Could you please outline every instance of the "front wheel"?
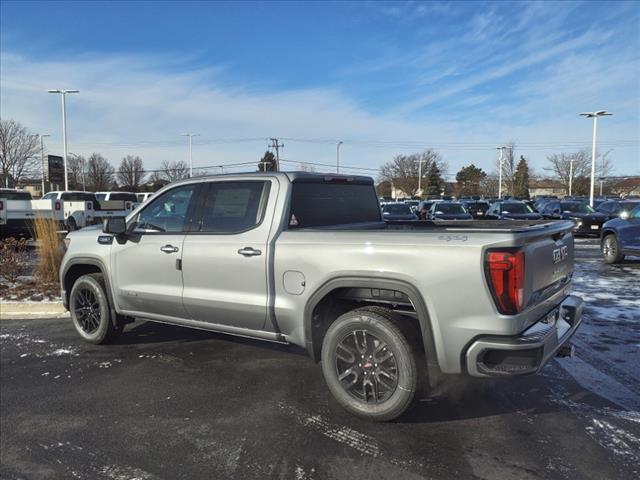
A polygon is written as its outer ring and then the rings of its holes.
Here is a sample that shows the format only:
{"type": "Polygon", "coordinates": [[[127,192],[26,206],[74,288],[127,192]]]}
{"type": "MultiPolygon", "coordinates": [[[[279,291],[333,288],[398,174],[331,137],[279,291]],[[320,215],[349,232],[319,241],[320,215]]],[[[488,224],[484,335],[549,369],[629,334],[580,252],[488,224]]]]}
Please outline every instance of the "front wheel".
{"type": "Polygon", "coordinates": [[[375,310],[363,308],[348,312],[339,317],[329,328],[324,339],[322,349],[322,366],[324,377],[331,392],[343,408],[358,416],[377,421],[387,421],[399,417],[411,405],[417,386],[417,371],[415,358],[408,340],[396,325],[397,316],[388,310],[383,309],[375,310]]]}
{"type": "Polygon", "coordinates": [[[602,253],[604,259],[607,264],[613,264],[621,262],[625,258],[621,251],[616,237],[614,234],[609,234],[604,237],[601,245],[602,253]]]}
{"type": "Polygon", "coordinates": [[[95,344],[102,344],[112,342],[122,331],[122,325],[119,321],[115,326],[111,318],[111,313],[104,280],[102,274],[96,273],[82,276],[75,281],[70,294],[69,307],[72,321],[76,330],[85,341],[95,344]]]}

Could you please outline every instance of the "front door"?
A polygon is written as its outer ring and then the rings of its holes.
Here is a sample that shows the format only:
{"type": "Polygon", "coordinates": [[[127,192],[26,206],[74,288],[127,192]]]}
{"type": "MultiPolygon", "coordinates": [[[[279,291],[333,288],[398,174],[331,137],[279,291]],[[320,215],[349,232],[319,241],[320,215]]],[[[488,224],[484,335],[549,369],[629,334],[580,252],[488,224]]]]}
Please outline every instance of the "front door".
{"type": "Polygon", "coordinates": [[[182,261],[184,285],[183,300],[186,309],[192,319],[206,322],[256,330],[264,327],[267,309],[267,283],[268,241],[277,195],[278,184],[276,179],[264,180],[224,180],[212,181],[205,186],[201,196],[200,207],[196,215],[198,226],[185,236],[182,261]]]}
{"type": "Polygon", "coordinates": [[[182,298],[183,283],[180,263],[182,259],[185,234],[191,223],[196,184],[187,184],[167,191],[144,207],[135,218],[135,227],[125,241],[114,240],[112,255],[112,267],[119,306],[122,310],[155,316],[182,318],[188,317],[183,305],[182,298]]]}

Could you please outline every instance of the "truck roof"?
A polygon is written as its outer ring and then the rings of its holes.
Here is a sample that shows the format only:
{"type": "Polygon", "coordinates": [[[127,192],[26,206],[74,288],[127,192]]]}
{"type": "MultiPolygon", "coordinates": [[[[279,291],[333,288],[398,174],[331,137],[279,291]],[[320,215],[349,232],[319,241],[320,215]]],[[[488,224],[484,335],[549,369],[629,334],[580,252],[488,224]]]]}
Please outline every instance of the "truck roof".
{"type": "Polygon", "coordinates": [[[374,184],[373,178],[368,176],[332,173],[308,172],[302,171],[270,172],[253,172],[231,173],[219,174],[187,178],[174,182],[174,184],[183,183],[187,183],[194,180],[205,180],[229,177],[245,177],[250,178],[257,177],[261,178],[268,177],[274,177],[285,178],[292,182],[298,182],[302,183],[307,182],[337,182],[344,181],[356,184],[374,184]]]}

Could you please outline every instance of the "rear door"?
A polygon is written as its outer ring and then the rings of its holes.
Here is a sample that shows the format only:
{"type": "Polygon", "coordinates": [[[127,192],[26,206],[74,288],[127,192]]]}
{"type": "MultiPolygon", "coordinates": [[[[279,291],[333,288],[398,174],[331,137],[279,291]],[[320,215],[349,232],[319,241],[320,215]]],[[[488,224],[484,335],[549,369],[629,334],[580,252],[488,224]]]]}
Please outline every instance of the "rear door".
{"type": "Polygon", "coordinates": [[[184,281],[183,304],[190,317],[195,320],[257,330],[262,329],[266,320],[267,304],[268,242],[279,185],[277,179],[258,179],[254,180],[224,180],[212,181],[204,185],[197,216],[197,226],[185,236],[182,260],[182,273],[184,281]]]}

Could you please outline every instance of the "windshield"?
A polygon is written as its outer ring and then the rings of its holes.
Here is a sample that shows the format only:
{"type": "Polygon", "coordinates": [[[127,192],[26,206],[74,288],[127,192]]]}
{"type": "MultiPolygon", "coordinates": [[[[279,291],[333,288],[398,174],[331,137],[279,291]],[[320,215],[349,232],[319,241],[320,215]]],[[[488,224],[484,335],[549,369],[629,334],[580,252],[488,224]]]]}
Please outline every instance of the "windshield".
{"type": "Polygon", "coordinates": [[[525,214],[531,213],[533,212],[531,208],[525,204],[521,203],[502,203],[502,213],[525,214]]]}
{"type": "Polygon", "coordinates": [[[585,203],[569,203],[561,202],[561,209],[563,212],[584,213],[592,213],[596,211],[585,203]]]}
{"type": "Polygon", "coordinates": [[[434,208],[436,214],[465,214],[467,213],[462,205],[453,203],[438,203],[434,208]]]}
{"type": "Polygon", "coordinates": [[[412,212],[409,206],[405,204],[389,204],[384,206],[383,212],[396,215],[408,215],[412,213],[412,212]]]}

